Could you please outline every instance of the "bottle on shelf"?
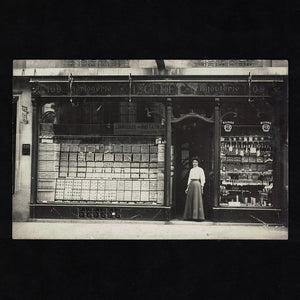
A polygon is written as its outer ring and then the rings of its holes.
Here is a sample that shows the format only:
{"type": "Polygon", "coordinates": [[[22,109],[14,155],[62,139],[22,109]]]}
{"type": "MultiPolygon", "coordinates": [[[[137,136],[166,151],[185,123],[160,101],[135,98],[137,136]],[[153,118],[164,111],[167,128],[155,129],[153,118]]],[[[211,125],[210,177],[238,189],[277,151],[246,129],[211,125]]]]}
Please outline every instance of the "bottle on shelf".
{"type": "Polygon", "coordinates": [[[261,147],[260,143],[258,143],[257,146],[256,151],[256,155],[259,157],[261,154],[261,149],[260,151],[261,147]]]}
{"type": "Polygon", "coordinates": [[[244,153],[247,157],[248,154],[248,150],[247,143],[244,143],[243,150],[244,148],[244,153]]]}
{"type": "Polygon", "coordinates": [[[240,149],[239,153],[242,157],[243,156],[245,155],[243,143],[242,141],[240,144],[240,149]]]}
{"type": "Polygon", "coordinates": [[[239,144],[237,141],[235,144],[235,154],[238,155],[239,155],[240,151],[239,153],[239,144]]]}
{"type": "Polygon", "coordinates": [[[233,151],[232,141],[230,137],[229,140],[229,146],[228,151],[231,152],[233,151]]]}
{"type": "Polygon", "coordinates": [[[264,156],[265,152],[264,143],[262,142],[260,146],[260,152],[261,156],[264,156]]]}

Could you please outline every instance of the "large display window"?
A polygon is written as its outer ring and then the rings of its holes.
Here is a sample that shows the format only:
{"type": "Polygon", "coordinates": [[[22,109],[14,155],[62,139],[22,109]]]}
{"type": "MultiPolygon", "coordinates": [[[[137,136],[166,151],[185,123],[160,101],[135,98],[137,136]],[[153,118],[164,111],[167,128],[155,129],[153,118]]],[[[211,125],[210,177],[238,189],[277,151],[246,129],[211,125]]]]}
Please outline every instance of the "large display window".
{"type": "Polygon", "coordinates": [[[42,104],[40,112],[38,157],[38,178],[37,203],[60,203],[67,204],[82,203],[152,205],[162,205],[164,200],[165,129],[164,125],[165,115],[164,105],[156,101],[149,104],[120,101],[113,102],[97,100],[82,100],[77,102],[63,101],[49,102],[42,104]]]}
{"type": "Polygon", "coordinates": [[[272,106],[267,103],[252,104],[252,103],[238,103],[223,105],[223,113],[224,117],[221,123],[220,152],[220,188],[219,205],[222,207],[249,207],[254,208],[256,207],[273,208],[273,192],[274,182],[273,178],[274,170],[274,149],[273,118],[272,120],[273,112],[272,106]]]}

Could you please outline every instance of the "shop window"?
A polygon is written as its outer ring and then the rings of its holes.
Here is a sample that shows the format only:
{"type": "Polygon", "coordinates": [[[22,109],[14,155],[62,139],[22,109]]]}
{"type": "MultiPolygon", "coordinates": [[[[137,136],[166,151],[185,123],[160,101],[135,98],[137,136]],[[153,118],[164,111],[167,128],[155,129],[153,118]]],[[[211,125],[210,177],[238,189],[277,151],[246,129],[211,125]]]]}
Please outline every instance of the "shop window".
{"type": "Polygon", "coordinates": [[[221,110],[223,117],[221,127],[220,154],[220,200],[219,205],[222,207],[272,207],[273,178],[274,145],[273,126],[272,117],[273,111],[271,106],[266,103],[262,104],[245,103],[241,104],[234,103],[223,105],[221,110]]]}
{"type": "Polygon", "coordinates": [[[113,124],[120,121],[120,111],[118,102],[111,102],[100,100],[88,100],[84,99],[84,100],[63,101],[47,103],[42,106],[41,115],[41,127],[51,127],[55,134],[56,135],[88,135],[111,134],[113,133],[113,124]],[[47,123],[49,125],[42,125],[47,123]]]}
{"type": "Polygon", "coordinates": [[[139,103],[104,101],[97,100],[91,101],[84,100],[80,101],[51,102],[44,104],[41,109],[39,137],[38,154],[38,174],[37,203],[60,203],[72,205],[78,203],[103,204],[162,205],[164,200],[164,163],[165,159],[164,128],[161,123],[164,111],[161,104],[146,105],[139,103]],[[144,108],[149,108],[151,115],[150,121],[144,108]],[[158,117],[154,117],[154,112],[158,112],[158,117]],[[146,116],[138,113],[144,111],[146,116]]]}
{"type": "Polygon", "coordinates": [[[159,112],[157,110],[156,112],[154,105],[151,103],[139,103],[137,113],[137,121],[140,122],[153,122],[156,114],[159,112]]]}
{"type": "Polygon", "coordinates": [[[125,101],[127,102],[120,102],[120,122],[123,123],[136,122],[137,116],[137,103],[131,102],[125,101]]]}
{"type": "Polygon", "coordinates": [[[146,103],[140,102],[120,102],[120,119],[121,123],[158,123],[164,126],[165,118],[165,108],[164,104],[157,102],[146,103]]]}

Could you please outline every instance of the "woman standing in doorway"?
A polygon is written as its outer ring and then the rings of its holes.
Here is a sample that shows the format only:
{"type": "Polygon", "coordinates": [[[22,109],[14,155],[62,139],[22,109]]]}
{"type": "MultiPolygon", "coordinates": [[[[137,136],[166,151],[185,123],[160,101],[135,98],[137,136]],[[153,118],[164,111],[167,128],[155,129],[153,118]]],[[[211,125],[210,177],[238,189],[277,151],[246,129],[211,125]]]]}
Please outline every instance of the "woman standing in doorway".
{"type": "Polygon", "coordinates": [[[202,198],[204,183],[205,185],[205,177],[204,170],[198,166],[199,161],[196,157],[192,161],[193,167],[190,171],[188,181],[187,188],[184,192],[187,194],[183,219],[186,220],[195,220],[199,221],[201,220],[205,220],[204,214],[203,201],[203,196],[202,198]]]}

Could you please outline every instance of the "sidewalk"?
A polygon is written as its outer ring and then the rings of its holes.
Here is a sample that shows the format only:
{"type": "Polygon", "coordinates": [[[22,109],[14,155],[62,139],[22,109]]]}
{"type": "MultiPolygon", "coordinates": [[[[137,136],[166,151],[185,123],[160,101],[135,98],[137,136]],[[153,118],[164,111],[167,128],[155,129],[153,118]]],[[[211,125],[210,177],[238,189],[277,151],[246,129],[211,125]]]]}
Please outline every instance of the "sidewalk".
{"type": "Polygon", "coordinates": [[[168,222],[160,221],[137,221],[115,220],[37,220],[26,222],[13,222],[12,227],[12,239],[94,239],[98,240],[115,239],[152,239],[156,240],[167,239],[202,239],[206,240],[213,239],[225,240],[230,239],[243,239],[274,240],[288,240],[288,229],[283,226],[268,226],[256,223],[250,224],[224,223],[219,223],[207,221],[203,222],[196,222],[177,220],[176,219],[168,222]]]}

